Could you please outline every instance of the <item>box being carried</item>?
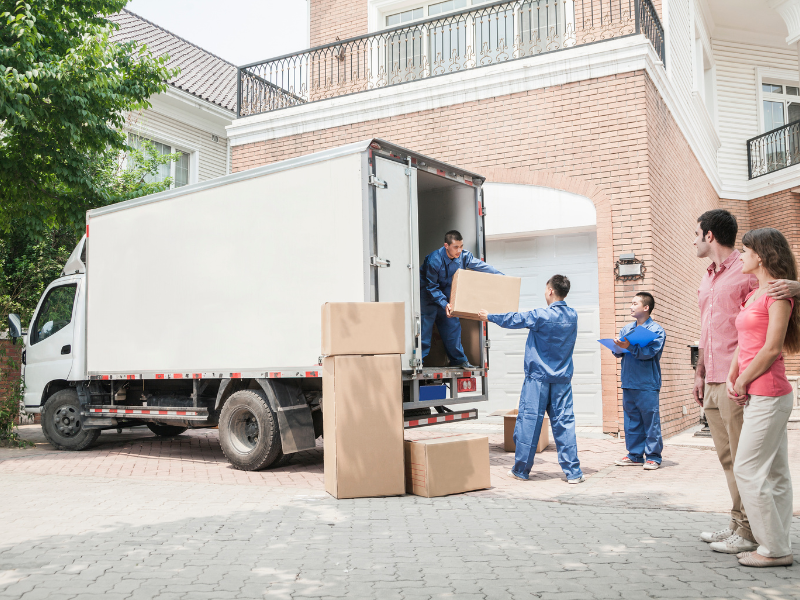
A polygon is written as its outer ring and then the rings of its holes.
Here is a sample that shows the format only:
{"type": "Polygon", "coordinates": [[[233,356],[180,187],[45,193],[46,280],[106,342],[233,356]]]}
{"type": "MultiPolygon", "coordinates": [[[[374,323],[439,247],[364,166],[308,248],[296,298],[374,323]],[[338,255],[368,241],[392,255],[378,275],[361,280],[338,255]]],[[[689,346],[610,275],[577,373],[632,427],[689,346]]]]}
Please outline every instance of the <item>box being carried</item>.
{"type": "Polygon", "coordinates": [[[490,479],[488,437],[472,434],[463,434],[444,437],[404,442],[407,492],[426,497],[435,497],[487,488],[491,486],[490,479]]]}
{"type": "Polygon", "coordinates": [[[454,275],[451,289],[450,302],[454,316],[469,319],[478,319],[478,312],[483,309],[487,310],[489,314],[500,314],[519,311],[519,303],[521,282],[521,278],[485,273],[463,269],[458,269],[454,275]]]}
{"type": "Polygon", "coordinates": [[[402,495],[405,490],[403,455],[403,418],[400,355],[336,356],[323,359],[323,386],[324,478],[326,491],[336,498],[349,498],[402,495]]]}
{"type": "Polygon", "coordinates": [[[322,305],[322,354],[327,356],[346,355],[356,355],[405,354],[405,304],[401,302],[346,302],[344,303],[326,303],[322,305]]]}

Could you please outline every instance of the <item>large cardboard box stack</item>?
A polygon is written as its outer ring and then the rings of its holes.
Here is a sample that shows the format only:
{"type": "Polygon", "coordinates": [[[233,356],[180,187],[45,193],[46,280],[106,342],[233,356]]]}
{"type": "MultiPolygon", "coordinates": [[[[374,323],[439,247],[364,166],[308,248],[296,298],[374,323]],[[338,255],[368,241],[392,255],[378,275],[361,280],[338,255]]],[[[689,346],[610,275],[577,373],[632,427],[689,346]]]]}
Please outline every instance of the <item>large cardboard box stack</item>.
{"type": "Polygon", "coordinates": [[[451,289],[450,302],[454,316],[469,319],[478,319],[478,312],[483,309],[487,310],[490,314],[501,314],[509,312],[518,312],[521,283],[521,278],[484,273],[459,268],[454,275],[451,289]]]}
{"type": "Polygon", "coordinates": [[[409,493],[426,497],[435,497],[487,488],[491,486],[490,479],[488,437],[472,434],[463,434],[415,441],[405,441],[406,489],[409,493]]]}
{"type": "Polygon", "coordinates": [[[328,303],[322,307],[322,328],[323,376],[324,479],[326,491],[337,498],[348,498],[402,495],[405,490],[403,443],[402,389],[400,355],[405,351],[404,326],[405,313],[403,303],[328,303]]]}
{"type": "MultiPolygon", "coordinates": [[[[514,409],[503,412],[504,422],[504,450],[507,452],[515,452],[514,432],[518,413],[518,409],[514,409]]],[[[542,427],[536,451],[541,453],[550,443],[550,426],[549,417],[545,415],[543,421],[542,427]]]]}

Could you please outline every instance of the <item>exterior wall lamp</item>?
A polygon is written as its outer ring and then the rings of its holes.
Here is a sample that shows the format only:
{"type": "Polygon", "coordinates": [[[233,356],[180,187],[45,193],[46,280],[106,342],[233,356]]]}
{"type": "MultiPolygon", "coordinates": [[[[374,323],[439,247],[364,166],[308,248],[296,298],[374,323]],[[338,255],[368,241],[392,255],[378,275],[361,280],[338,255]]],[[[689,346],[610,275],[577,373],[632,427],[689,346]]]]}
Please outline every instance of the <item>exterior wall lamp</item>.
{"type": "Polygon", "coordinates": [[[642,260],[636,258],[634,253],[624,253],[619,255],[619,259],[615,264],[614,272],[616,281],[631,281],[643,279],[646,268],[642,260]]]}

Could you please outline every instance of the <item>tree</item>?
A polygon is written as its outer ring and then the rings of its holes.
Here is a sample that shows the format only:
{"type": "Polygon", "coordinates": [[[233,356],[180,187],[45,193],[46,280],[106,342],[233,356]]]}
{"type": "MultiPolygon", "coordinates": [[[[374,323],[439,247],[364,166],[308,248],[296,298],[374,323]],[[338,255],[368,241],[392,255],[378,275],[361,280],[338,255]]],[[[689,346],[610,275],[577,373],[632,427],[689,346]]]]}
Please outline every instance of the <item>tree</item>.
{"type": "Polygon", "coordinates": [[[82,231],[86,210],[153,191],[149,185],[130,185],[132,178],[109,178],[110,168],[122,153],[131,152],[122,130],[127,112],[150,107],[148,97],[166,90],[166,81],[178,72],[166,67],[167,56],[154,58],[145,47],[134,42],[116,43],[110,38],[117,25],[104,18],[123,8],[127,0],[38,0],[34,3],[17,0],[0,0],[0,203],[0,230],[43,241],[52,230],[82,231]]]}
{"type": "MultiPolygon", "coordinates": [[[[17,227],[12,224],[11,230],[0,238],[0,316],[15,312],[21,317],[23,324],[28,323],[39,300],[47,285],[59,276],[69,256],[83,233],[83,228],[77,232],[70,226],[54,227],[34,235],[23,227],[17,227]]],[[[171,177],[159,182],[153,181],[161,165],[178,160],[181,153],[161,155],[150,141],[144,140],[141,150],[132,147],[124,154],[107,153],[98,157],[89,165],[93,178],[114,198],[126,198],[158,192],[168,188],[172,182],[171,177]]]]}

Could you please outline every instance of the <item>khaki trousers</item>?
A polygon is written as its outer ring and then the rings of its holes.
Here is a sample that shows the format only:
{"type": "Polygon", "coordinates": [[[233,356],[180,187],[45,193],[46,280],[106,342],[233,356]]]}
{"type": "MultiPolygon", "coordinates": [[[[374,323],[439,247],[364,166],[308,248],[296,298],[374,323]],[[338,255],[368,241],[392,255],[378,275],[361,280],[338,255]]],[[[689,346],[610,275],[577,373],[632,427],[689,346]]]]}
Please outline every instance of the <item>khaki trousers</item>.
{"type": "Polygon", "coordinates": [[[789,466],[787,424],[793,407],[793,397],[791,393],[776,397],[752,395],[744,409],[744,420],[735,461],[734,471],[743,503],[747,510],[755,539],[759,545],[757,553],[767,557],[780,557],[792,554],[790,536],[793,508],[793,493],[789,466]]]}
{"type": "Polygon", "coordinates": [[[737,534],[751,542],[755,542],[745,510],[743,506],[734,471],[734,464],[743,423],[743,408],[728,398],[725,383],[706,383],[704,393],[704,410],[718,457],[724,471],[732,501],[731,517],[729,528],[737,534]]]}

